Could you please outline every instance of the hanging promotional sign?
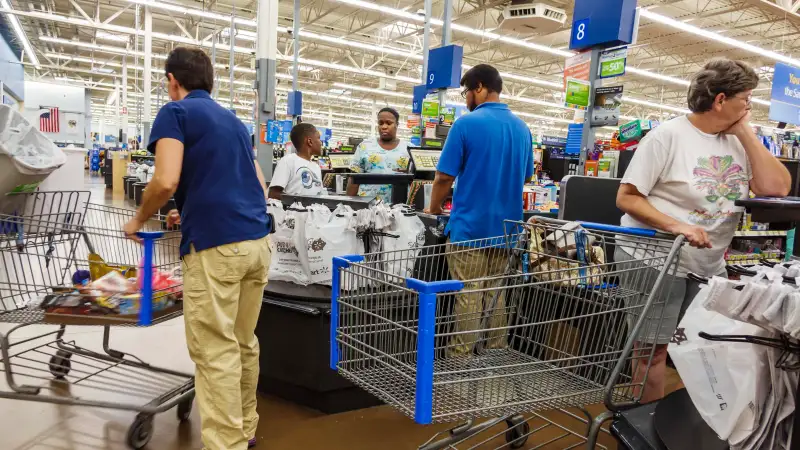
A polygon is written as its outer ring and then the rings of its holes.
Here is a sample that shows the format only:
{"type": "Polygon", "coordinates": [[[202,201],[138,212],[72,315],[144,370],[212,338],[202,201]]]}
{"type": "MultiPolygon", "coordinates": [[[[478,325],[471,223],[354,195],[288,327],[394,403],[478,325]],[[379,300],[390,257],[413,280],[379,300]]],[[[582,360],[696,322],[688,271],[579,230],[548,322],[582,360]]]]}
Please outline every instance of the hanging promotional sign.
{"type": "Polygon", "coordinates": [[[619,125],[620,109],[622,102],[623,86],[611,86],[609,87],[599,87],[595,89],[595,95],[590,117],[590,126],[594,127],[611,126],[615,126],[619,125]]]}
{"type": "Polygon", "coordinates": [[[590,77],[591,57],[591,53],[587,52],[575,55],[567,59],[565,63],[564,75],[565,97],[565,106],[584,109],[588,107],[591,88],[589,81],[590,77]]]}
{"type": "Polygon", "coordinates": [[[800,125],[800,69],[783,63],[777,63],[775,66],[772,83],[771,102],[769,113],[769,119],[774,121],[800,125]]]}
{"type": "Polygon", "coordinates": [[[588,108],[591,88],[590,82],[586,81],[571,78],[567,79],[565,99],[565,106],[583,109],[588,108]]]}
{"type": "Polygon", "coordinates": [[[438,101],[426,100],[422,102],[422,108],[421,115],[425,118],[438,118],[439,114],[439,105],[438,101]]]}
{"type": "Polygon", "coordinates": [[[451,126],[455,120],[456,114],[456,107],[442,107],[440,109],[439,120],[439,124],[451,126]]]}
{"type": "Polygon", "coordinates": [[[599,78],[610,78],[624,75],[625,73],[627,57],[627,47],[622,49],[609,50],[601,52],[599,56],[598,75],[599,78]]]}
{"type": "Polygon", "coordinates": [[[266,131],[265,142],[270,143],[281,143],[283,131],[281,121],[273,120],[268,120],[266,126],[266,131]]]}

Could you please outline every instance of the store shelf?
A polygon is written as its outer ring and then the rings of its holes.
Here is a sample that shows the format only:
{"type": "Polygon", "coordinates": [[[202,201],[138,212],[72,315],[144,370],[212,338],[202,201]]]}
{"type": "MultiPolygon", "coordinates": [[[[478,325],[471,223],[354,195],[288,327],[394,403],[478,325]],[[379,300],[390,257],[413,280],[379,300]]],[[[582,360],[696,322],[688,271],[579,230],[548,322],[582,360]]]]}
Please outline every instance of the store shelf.
{"type": "Polygon", "coordinates": [[[787,236],[787,230],[768,230],[766,231],[739,231],[735,232],[735,237],[772,237],[787,236]]]}

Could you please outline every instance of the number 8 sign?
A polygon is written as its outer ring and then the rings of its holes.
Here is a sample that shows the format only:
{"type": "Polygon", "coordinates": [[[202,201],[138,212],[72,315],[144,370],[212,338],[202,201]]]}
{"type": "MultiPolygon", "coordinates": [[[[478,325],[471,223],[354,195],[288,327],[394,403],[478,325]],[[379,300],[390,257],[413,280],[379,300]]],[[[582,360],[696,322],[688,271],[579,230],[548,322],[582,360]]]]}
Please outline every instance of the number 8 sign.
{"type": "Polygon", "coordinates": [[[579,43],[585,40],[589,32],[590,19],[586,18],[573,23],[572,32],[572,40],[571,40],[573,44],[579,43]]]}

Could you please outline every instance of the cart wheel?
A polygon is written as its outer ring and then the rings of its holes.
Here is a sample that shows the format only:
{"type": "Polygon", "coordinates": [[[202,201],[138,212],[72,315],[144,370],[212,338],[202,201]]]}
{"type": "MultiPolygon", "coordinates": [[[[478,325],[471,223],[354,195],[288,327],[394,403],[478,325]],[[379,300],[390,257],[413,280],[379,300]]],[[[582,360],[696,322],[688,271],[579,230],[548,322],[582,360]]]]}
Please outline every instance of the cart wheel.
{"type": "Polygon", "coordinates": [[[56,354],[49,360],[49,372],[57,379],[63,379],[67,376],[71,369],[71,359],[72,353],[62,350],[58,350],[56,354]]]}
{"type": "Polygon", "coordinates": [[[192,409],[194,397],[194,394],[187,398],[177,405],[177,415],[178,419],[182,422],[187,421],[190,417],[192,409]]]}
{"type": "Polygon", "coordinates": [[[523,447],[526,443],[528,439],[528,435],[530,432],[530,427],[528,422],[522,422],[515,425],[508,421],[509,429],[505,434],[506,441],[511,449],[518,449],[523,447]]]}
{"type": "Polygon", "coordinates": [[[145,447],[151,439],[153,430],[153,416],[141,413],[136,418],[130,427],[127,434],[127,443],[129,447],[135,450],[139,450],[145,447]]]}

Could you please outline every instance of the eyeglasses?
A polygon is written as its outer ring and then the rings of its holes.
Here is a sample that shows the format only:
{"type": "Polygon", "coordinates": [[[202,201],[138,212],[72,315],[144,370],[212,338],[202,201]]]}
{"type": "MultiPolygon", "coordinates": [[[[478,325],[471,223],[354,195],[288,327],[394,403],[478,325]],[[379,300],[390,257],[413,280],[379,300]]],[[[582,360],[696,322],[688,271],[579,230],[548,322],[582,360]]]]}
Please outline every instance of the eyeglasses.
{"type": "Polygon", "coordinates": [[[751,105],[752,101],[752,94],[750,94],[745,97],[735,96],[733,97],[745,101],[745,105],[749,107],[751,105]]]}
{"type": "Polygon", "coordinates": [[[468,91],[471,89],[465,88],[461,93],[462,98],[466,99],[468,91]]]}

